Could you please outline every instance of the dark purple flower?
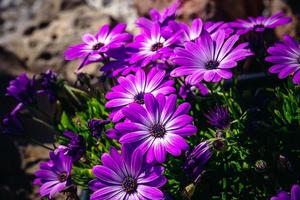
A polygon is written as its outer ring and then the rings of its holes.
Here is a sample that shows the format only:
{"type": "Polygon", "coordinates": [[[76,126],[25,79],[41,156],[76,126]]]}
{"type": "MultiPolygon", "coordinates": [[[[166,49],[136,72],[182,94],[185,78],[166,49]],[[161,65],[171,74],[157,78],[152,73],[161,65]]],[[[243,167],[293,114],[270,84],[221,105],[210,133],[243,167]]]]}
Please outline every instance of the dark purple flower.
{"type": "Polygon", "coordinates": [[[7,95],[14,97],[17,101],[22,103],[26,105],[31,104],[35,102],[35,84],[34,77],[32,80],[28,78],[27,74],[25,73],[20,74],[15,80],[10,81],[9,85],[7,89],[7,95]]]}
{"type": "Polygon", "coordinates": [[[24,128],[18,116],[18,115],[20,111],[23,107],[23,104],[21,103],[19,103],[10,113],[5,116],[2,122],[3,127],[2,128],[3,133],[8,134],[21,134],[24,132],[24,128]]]}
{"type": "Polygon", "coordinates": [[[194,42],[185,42],[185,48],[175,48],[175,55],[173,59],[173,63],[180,65],[180,67],[176,68],[171,72],[171,76],[176,77],[187,75],[186,82],[189,84],[194,85],[198,83],[203,79],[208,82],[219,82],[222,78],[226,79],[230,79],[232,77],[232,73],[230,69],[237,66],[237,61],[244,59],[248,56],[252,54],[250,50],[246,49],[247,43],[243,43],[238,45],[239,46],[233,47],[238,40],[240,36],[236,35],[230,36],[227,40],[225,37],[225,32],[222,30],[220,30],[215,37],[215,41],[207,32],[203,33],[201,37],[194,42]]]}
{"type": "Polygon", "coordinates": [[[177,99],[176,95],[170,95],[167,99],[163,94],[158,94],[156,98],[151,94],[145,94],[144,99],[145,107],[137,103],[132,103],[127,107],[122,110],[127,120],[124,122],[116,125],[116,129],[120,131],[123,135],[119,140],[121,144],[132,143],[142,150],[142,154],[147,154],[146,161],[149,163],[155,161],[162,163],[166,160],[167,151],[174,156],[178,156],[182,153],[180,152],[188,149],[188,145],[183,137],[190,136],[197,132],[197,128],[192,124],[193,118],[188,113],[191,106],[187,103],[183,103],[176,108],[176,103],[177,99]]]}
{"type": "Polygon", "coordinates": [[[105,105],[108,108],[114,108],[110,115],[113,122],[119,121],[123,116],[122,112],[122,108],[127,107],[127,105],[133,102],[137,102],[138,103],[143,104],[144,100],[144,94],[150,93],[156,96],[159,93],[163,93],[161,94],[167,95],[176,91],[173,86],[174,82],[173,80],[165,80],[165,72],[157,69],[153,67],[146,76],[145,72],[141,69],[138,70],[135,76],[133,75],[129,75],[125,77],[119,77],[118,80],[119,85],[114,86],[111,91],[106,94],[108,101],[105,105]]]}
{"type": "Polygon", "coordinates": [[[130,64],[129,61],[131,57],[132,54],[137,52],[137,49],[129,47],[122,46],[122,47],[117,49],[111,50],[107,53],[111,60],[103,65],[100,70],[104,72],[109,76],[114,77],[118,76],[120,74],[124,76],[129,74],[131,72],[136,72],[139,68],[140,70],[141,66],[133,64],[130,64]]]}
{"type": "Polygon", "coordinates": [[[173,52],[173,48],[170,46],[180,39],[181,31],[179,31],[175,34],[168,38],[164,36],[162,34],[160,25],[158,23],[154,23],[151,32],[145,32],[135,37],[135,42],[129,44],[130,46],[138,49],[138,52],[133,54],[130,60],[130,63],[133,64],[139,62],[140,62],[142,67],[143,67],[149,64],[150,62],[159,60],[164,60],[168,59],[173,52]]]}
{"type": "Polygon", "coordinates": [[[83,59],[83,63],[78,70],[86,64],[86,62],[96,61],[105,59],[106,55],[105,54],[109,49],[117,48],[121,46],[131,39],[131,35],[127,33],[123,33],[127,25],[120,23],[114,27],[110,32],[109,25],[103,25],[96,35],[87,34],[83,35],[82,39],[84,43],[79,44],[70,46],[65,52],[65,60],[73,60],[79,58],[83,59]]]}
{"type": "Polygon", "coordinates": [[[194,86],[187,84],[182,85],[179,90],[178,95],[183,98],[187,98],[189,94],[193,94],[194,96],[195,90],[198,90],[199,91],[201,95],[205,96],[209,93],[209,89],[202,83],[200,82],[194,85],[194,86]]]}
{"type": "Polygon", "coordinates": [[[278,13],[269,17],[260,16],[256,18],[250,17],[249,16],[247,20],[239,19],[235,22],[232,22],[228,24],[233,28],[237,29],[237,34],[244,34],[250,31],[258,32],[262,32],[266,30],[264,29],[272,29],[280,25],[283,25],[291,22],[293,20],[289,17],[287,17],[286,17],[282,12],[278,13]]]}
{"type": "Polygon", "coordinates": [[[205,165],[208,162],[212,155],[212,153],[209,141],[204,141],[197,145],[189,155],[188,155],[184,164],[184,170],[187,175],[190,176],[194,179],[198,178],[201,173],[202,172],[205,165]]]}
{"type": "Polygon", "coordinates": [[[53,152],[49,152],[50,158],[51,159],[47,162],[41,162],[40,165],[40,169],[35,172],[35,176],[38,177],[34,180],[34,184],[40,185],[40,189],[39,190],[40,194],[42,197],[47,196],[51,199],[53,198],[55,194],[64,190],[71,186],[71,177],[70,177],[72,166],[72,159],[69,155],[65,155],[63,151],[59,151],[55,153],[53,152]]]}
{"type": "Polygon", "coordinates": [[[64,151],[65,151],[66,154],[72,157],[73,161],[76,161],[80,159],[84,153],[86,148],[85,141],[83,137],[83,136],[80,135],[72,132],[70,131],[64,131],[63,135],[69,139],[69,142],[64,151]]]}
{"type": "Polygon", "coordinates": [[[230,117],[228,109],[226,107],[218,106],[217,106],[210,110],[209,110],[207,114],[205,114],[205,116],[208,120],[208,123],[215,127],[220,129],[224,129],[228,127],[229,127],[230,123],[230,117]]]}
{"type": "Polygon", "coordinates": [[[273,47],[268,48],[268,50],[267,50],[270,55],[265,58],[265,60],[274,64],[269,70],[270,73],[278,73],[278,77],[281,79],[285,78],[290,75],[293,75],[293,79],[292,79],[294,84],[299,84],[300,82],[300,44],[296,42],[293,38],[287,35],[285,36],[284,37],[283,42],[276,43],[273,47]]]}
{"type": "Polygon", "coordinates": [[[104,126],[109,123],[110,123],[110,120],[94,119],[92,119],[88,121],[88,127],[90,130],[93,136],[97,138],[101,138],[100,137],[102,134],[104,130],[104,126]]]}
{"type": "Polygon", "coordinates": [[[162,166],[157,166],[149,165],[144,162],[143,153],[139,150],[131,151],[123,149],[121,155],[113,146],[110,150],[110,154],[104,153],[101,158],[102,166],[94,166],[92,171],[96,178],[89,183],[90,189],[95,192],[91,195],[90,199],[93,200],[99,199],[104,200],[116,199],[117,200],[129,200],[133,199],[137,200],[141,199],[150,200],[162,200],[164,196],[162,191],[159,188],[163,186],[166,182],[166,178],[162,176],[164,169],[162,166]]]}
{"type": "Polygon", "coordinates": [[[48,95],[48,98],[51,103],[55,102],[56,98],[57,89],[57,74],[51,70],[47,70],[45,73],[41,73],[40,79],[41,83],[41,90],[37,91],[40,93],[43,93],[48,95]]]}
{"type": "Polygon", "coordinates": [[[300,200],[300,186],[298,184],[294,184],[291,189],[291,192],[290,197],[287,192],[283,191],[281,191],[276,195],[278,196],[274,196],[270,199],[273,200],[300,200]]]}

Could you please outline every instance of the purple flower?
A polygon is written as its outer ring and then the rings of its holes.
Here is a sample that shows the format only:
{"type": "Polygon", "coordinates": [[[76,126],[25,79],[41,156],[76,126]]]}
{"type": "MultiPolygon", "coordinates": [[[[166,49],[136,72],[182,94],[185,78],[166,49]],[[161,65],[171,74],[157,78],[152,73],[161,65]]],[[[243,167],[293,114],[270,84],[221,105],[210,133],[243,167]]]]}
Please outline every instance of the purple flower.
{"type": "Polygon", "coordinates": [[[142,68],[138,65],[131,64],[130,65],[129,60],[132,54],[137,52],[137,49],[130,47],[124,47],[123,45],[123,47],[109,51],[108,54],[112,59],[108,62],[103,65],[100,70],[104,72],[109,76],[114,77],[118,76],[119,74],[124,75],[122,76],[127,75],[131,72],[135,72],[139,69],[142,68]]]}
{"type": "Polygon", "coordinates": [[[180,88],[178,93],[180,97],[185,99],[187,98],[189,94],[195,95],[195,90],[198,90],[199,91],[201,95],[205,96],[209,93],[209,89],[202,83],[200,82],[194,85],[194,86],[187,84],[182,85],[180,88]]]}
{"type": "Polygon", "coordinates": [[[294,39],[287,35],[285,36],[284,37],[283,42],[276,43],[273,47],[268,48],[267,52],[271,55],[265,58],[265,60],[274,64],[269,70],[270,73],[278,73],[278,77],[281,79],[285,78],[290,75],[293,75],[293,79],[292,79],[294,84],[299,84],[300,82],[300,45],[294,39]]]}
{"type": "Polygon", "coordinates": [[[110,138],[117,140],[119,140],[122,135],[121,132],[120,132],[117,130],[113,128],[111,128],[106,131],[106,136],[108,136],[110,138]]]}
{"type": "Polygon", "coordinates": [[[79,44],[70,46],[65,52],[65,60],[73,60],[79,58],[83,59],[83,63],[78,70],[84,66],[84,65],[90,61],[98,61],[98,59],[103,59],[107,56],[105,54],[109,49],[117,48],[121,46],[131,39],[131,35],[127,33],[123,33],[127,25],[120,23],[114,27],[110,32],[109,29],[109,25],[105,25],[101,27],[101,28],[96,35],[87,34],[83,35],[82,39],[84,43],[79,44]]]}
{"type": "Polygon", "coordinates": [[[93,136],[97,138],[101,138],[100,137],[104,130],[104,126],[109,123],[111,122],[108,120],[96,119],[92,119],[88,121],[88,127],[90,130],[93,136]]]}
{"type": "Polygon", "coordinates": [[[51,70],[47,70],[46,72],[41,74],[40,80],[41,82],[41,86],[42,90],[37,91],[40,93],[44,93],[48,95],[48,98],[51,103],[55,102],[56,98],[57,88],[57,74],[51,70]]]}
{"type": "Polygon", "coordinates": [[[213,22],[211,21],[209,22],[204,23],[204,29],[208,32],[209,32],[212,38],[215,38],[215,36],[219,35],[217,34],[219,30],[223,30],[225,33],[225,38],[226,38],[231,35],[234,31],[230,26],[229,23],[221,22],[223,21],[213,22]]]}
{"type": "Polygon", "coordinates": [[[194,179],[198,178],[203,170],[204,166],[212,156],[212,152],[210,146],[210,142],[208,141],[204,141],[197,145],[189,155],[188,155],[184,164],[184,170],[187,175],[190,176],[194,179]]]}
{"type": "Polygon", "coordinates": [[[171,76],[176,77],[180,76],[187,75],[186,82],[189,84],[194,85],[198,83],[203,79],[208,82],[219,82],[222,78],[226,79],[230,79],[232,77],[232,73],[230,69],[236,66],[238,61],[244,59],[251,54],[250,50],[246,49],[247,43],[243,43],[238,45],[239,46],[234,47],[235,43],[238,41],[239,37],[238,35],[231,36],[227,39],[225,39],[225,33],[223,30],[219,30],[215,40],[206,32],[197,40],[194,42],[185,42],[185,48],[179,48],[175,49],[175,55],[173,59],[173,63],[180,65],[180,67],[176,68],[171,72],[171,76]]]}
{"type": "Polygon", "coordinates": [[[270,199],[273,200],[300,200],[300,186],[298,184],[294,184],[291,189],[291,193],[290,198],[287,192],[283,191],[280,192],[276,195],[278,196],[274,196],[270,199]]]}
{"type": "Polygon", "coordinates": [[[31,104],[35,102],[35,84],[34,77],[32,80],[28,78],[27,74],[25,73],[20,74],[15,80],[10,81],[9,85],[7,89],[7,95],[14,97],[17,101],[22,103],[26,105],[31,104]]]}
{"type": "Polygon", "coordinates": [[[283,13],[281,12],[269,17],[260,16],[256,18],[250,17],[248,17],[248,20],[239,19],[235,22],[231,22],[230,25],[233,28],[237,29],[237,34],[244,34],[250,31],[258,32],[262,32],[266,30],[264,29],[272,29],[280,25],[283,25],[291,22],[293,20],[289,17],[285,17],[283,13]]]}
{"type": "Polygon", "coordinates": [[[173,87],[174,81],[172,80],[165,80],[165,72],[157,69],[153,67],[150,72],[146,75],[142,69],[138,70],[135,76],[133,75],[129,75],[125,77],[119,77],[118,80],[119,85],[113,86],[112,91],[105,94],[108,101],[105,105],[108,108],[113,108],[113,112],[109,115],[113,122],[119,121],[124,116],[122,113],[122,108],[127,107],[128,104],[135,102],[142,104],[144,103],[144,96],[146,93],[150,93],[156,96],[159,93],[163,93],[161,94],[167,95],[176,91],[173,87]]]}
{"type": "Polygon", "coordinates": [[[19,103],[10,113],[5,116],[2,122],[2,128],[3,133],[8,134],[20,134],[24,132],[24,128],[18,116],[18,115],[20,111],[23,107],[23,104],[21,103],[19,103]]]}
{"type": "Polygon", "coordinates": [[[76,161],[80,159],[84,153],[86,148],[85,141],[83,137],[83,136],[80,135],[72,132],[70,131],[64,131],[63,135],[69,139],[69,142],[64,151],[65,151],[66,154],[72,157],[73,161],[76,161]]]}
{"type": "Polygon", "coordinates": [[[158,59],[165,60],[169,58],[173,51],[173,48],[170,46],[173,44],[178,40],[180,39],[181,31],[179,31],[175,34],[168,38],[164,36],[158,23],[154,23],[151,32],[146,32],[139,35],[135,37],[135,42],[129,44],[129,46],[134,47],[138,49],[138,52],[133,54],[130,60],[131,65],[132,64],[137,62],[141,62],[141,66],[143,67],[147,65],[151,62],[153,61],[157,61],[158,59]]]}
{"type": "Polygon", "coordinates": [[[185,24],[184,23],[180,24],[181,28],[184,30],[183,35],[184,41],[193,41],[199,38],[202,32],[204,27],[203,28],[203,23],[201,19],[199,18],[192,20],[192,24],[191,27],[190,27],[185,24]]]}
{"type": "Polygon", "coordinates": [[[208,120],[208,123],[215,127],[219,129],[224,129],[228,127],[229,127],[230,123],[230,117],[228,109],[226,107],[218,106],[217,106],[210,110],[209,110],[207,114],[205,114],[205,116],[208,120]]]}
{"type": "Polygon", "coordinates": [[[47,196],[51,199],[53,198],[55,194],[64,190],[71,186],[71,180],[70,176],[72,167],[72,159],[69,155],[65,155],[63,151],[59,151],[55,153],[53,152],[49,152],[50,158],[51,159],[47,162],[41,162],[40,165],[40,169],[35,172],[35,176],[38,177],[34,180],[34,184],[40,185],[40,189],[39,190],[40,194],[42,197],[47,196]]]}
{"type": "Polygon", "coordinates": [[[166,159],[167,151],[174,156],[179,156],[182,150],[184,151],[188,149],[188,144],[182,137],[194,135],[197,131],[197,128],[192,124],[193,118],[187,114],[191,106],[187,103],[183,103],[176,108],[176,103],[177,99],[176,95],[170,95],[167,99],[164,95],[160,94],[155,98],[152,94],[145,94],[144,101],[146,106],[143,106],[137,103],[132,103],[127,107],[123,109],[123,113],[128,121],[123,122],[116,125],[116,129],[120,131],[123,135],[119,140],[121,144],[132,143],[142,150],[142,154],[147,154],[146,162],[150,163],[156,161],[163,163],[166,159]]]}
{"type": "Polygon", "coordinates": [[[171,6],[165,9],[164,10],[161,15],[159,11],[155,9],[151,9],[149,13],[151,19],[148,19],[144,17],[139,18],[136,22],[136,25],[144,31],[149,32],[150,32],[154,24],[157,23],[161,26],[159,27],[167,27],[170,21],[176,20],[175,19],[176,15],[176,11],[179,6],[179,2],[177,1],[175,1],[171,6]]]}
{"type": "Polygon", "coordinates": [[[166,182],[166,178],[162,176],[164,169],[162,166],[157,166],[149,165],[144,162],[143,155],[140,150],[130,151],[123,148],[121,156],[116,149],[112,147],[110,150],[110,154],[104,153],[101,158],[103,166],[94,166],[92,171],[96,178],[89,183],[90,189],[94,192],[89,199],[94,200],[98,199],[105,200],[116,199],[128,200],[132,199],[159,200],[163,199],[164,196],[159,187],[163,186],[166,182]]]}

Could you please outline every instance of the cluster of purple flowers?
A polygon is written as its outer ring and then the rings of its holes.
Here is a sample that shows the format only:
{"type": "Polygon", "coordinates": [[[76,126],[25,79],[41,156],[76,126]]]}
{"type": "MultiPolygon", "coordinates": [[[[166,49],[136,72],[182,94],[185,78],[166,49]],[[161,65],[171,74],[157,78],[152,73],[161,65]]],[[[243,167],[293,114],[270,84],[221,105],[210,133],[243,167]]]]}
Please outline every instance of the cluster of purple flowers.
{"type": "MultiPolygon", "coordinates": [[[[259,32],[290,22],[290,18],[284,16],[280,13],[268,18],[266,17],[251,18],[230,23],[218,22],[204,22],[200,19],[195,19],[190,27],[183,23],[175,21],[176,11],[179,4],[175,3],[161,14],[156,10],[150,10],[150,20],[143,17],[137,20],[137,25],[142,31],[135,37],[125,31],[126,25],[120,23],[110,30],[109,24],[102,26],[96,35],[86,34],[82,37],[83,43],[70,46],[65,53],[65,60],[81,59],[78,70],[93,62],[101,62],[104,66],[100,69],[105,72],[107,76],[117,77],[117,83],[106,95],[107,102],[104,106],[111,110],[109,118],[116,125],[111,131],[119,133],[114,137],[121,145],[121,155],[115,148],[111,148],[110,153],[104,153],[101,158],[102,164],[93,167],[92,171],[96,178],[90,182],[89,186],[93,193],[90,199],[163,199],[164,195],[160,188],[166,183],[166,179],[163,175],[164,169],[161,164],[167,160],[167,153],[177,157],[190,148],[185,138],[194,135],[197,131],[197,127],[193,125],[193,119],[189,113],[191,106],[187,101],[177,105],[177,97],[174,85],[176,78],[181,83],[179,95],[185,99],[193,88],[198,88],[201,94],[206,95],[209,91],[203,83],[214,83],[233,77],[233,68],[237,67],[239,62],[254,54],[248,47],[248,43],[240,42],[240,36],[250,31],[259,32]]],[[[72,162],[78,161],[84,151],[84,141],[80,136],[71,132],[65,132],[65,136],[69,138],[70,142],[68,146],[55,153],[51,153],[51,160],[47,163],[42,163],[41,168],[36,174],[38,178],[35,182],[41,185],[40,191],[42,196],[47,195],[51,198],[54,194],[70,186],[69,181],[72,162]]],[[[279,43],[267,50],[271,55],[265,60],[276,64],[269,69],[270,73],[279,73],[279,79],[294,73],[293,83],[297,84],[300,80],[300,45],[291,38],[286,36],[283,43],[279,43]]],[[[203,141],[187,157],[183,169],[193,177],[197,178],[212,155],[209,141],[203,141]]],[[[230,123],[229,111],[224,107],[217,107],[207,113],[208,123],[219,129],[226,129],[230,123]]],[[[25,90],[30,92],[32,83],[23,75],[19,79],[23,82],[22,87],[16,87],[17,83],[12,83],[9,92],[23,103],[32,102],[31,96],[25,90]]],[[[108,120],[91,119],[87,124],[93,136],[99,139],[108,120]]],[[[52,89],[53,74],[48,72],[45,76],[45,88],[52,89]]]]}
{"type": "Polygon", "coordinates": [[[49,69],[46,73],[42,73],[40,77],[37,79],[35,75],[33,78],[29,78],[27,74],[25,73],[20,74],[16,79],[10,81],[8,88],[7,86],[7,91],[6,95],[14,98],[17,104],[7,116],[3,120],[3,128],[5,133],[20,134],[24,132],[24,128],[18,116],[23,109],[27,107],[31,107],[31,108],[35,106],[37,102],[37,98],[39,94],[46,94],[50,102],[52,103],[56,100],[55,89],[56,91],[57,74],[50,70],[49,69]]]}

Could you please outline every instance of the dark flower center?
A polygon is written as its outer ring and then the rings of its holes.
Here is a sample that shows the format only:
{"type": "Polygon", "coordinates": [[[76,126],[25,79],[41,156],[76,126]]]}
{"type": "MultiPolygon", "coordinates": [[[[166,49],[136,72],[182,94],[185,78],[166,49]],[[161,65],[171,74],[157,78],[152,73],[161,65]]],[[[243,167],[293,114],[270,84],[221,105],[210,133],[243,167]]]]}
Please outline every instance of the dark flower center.
{"type": "Polygon", "coordinates": [[[92,47],[94,51],[95,50],[98,50],[105,45],[102,43],[98,43],[96,44],[92,47]]]}
{"type": "Polygon", "coordinates": [[[125,177],[122,183],[122,186],[127,193],[131,193],[135,192],[137,188],[137,184],[136,180],[131,177],[127,176],[129,177],[125,177]]]}
{"type": "Polygon", "coordinates": [[[157,43],[153,45],[152,44],[151,51],[156,51],[163,47],[163,44],[161,43],[157,43]]]}
{"type": "Polygon", "coordinates": [[[206,69],[209,70],[215,69],[219,66],[219,62],[217,61],[216,61],[210,60],[212,61],[207,62],[205,66],[206,69]]]}
{"type": "Polygon", "coordinates": [[[144,104],[144,94],[145,93],[142,92],[138,93],[136,96],[135,94],[134,100],[135,102],[140,104],[144,104]]]}
{"type": "Polygon", "coordinates": [[[213,146],[215,149],[219,151],[223,150],[226,146],[225,141],[224,141],[220,139],[218,139],[219,140],[216,140],[213,142],[213,146]]]}
{"type": "Polygon", "coordinates": [[[298,62],[300,65],[300,55],[298,58],[298,62]]]}
{"type": "Polygon", "coordinates": [[[66,181],[68,177],[67,178],[67,173],[65,172],[61,172],[63,173],[58,174],[58,180],[61,182],[65,182],[66,181]]]}
{"type": "Polygon", "coordinates": [[[150,130],[150,134],[154,137],[156,138],[159,137],[163,137],[165,135],[166,131],[163,125],[159,124],[155,124],[155,126],[154,124],[150,130]]]}
{"type": "Polygon", "coordinates": [[[253,28],[256,29],[260,28],[264,28],[264,25],[262,24],[256,24],[256,26],[255,24],[253,28]]]}

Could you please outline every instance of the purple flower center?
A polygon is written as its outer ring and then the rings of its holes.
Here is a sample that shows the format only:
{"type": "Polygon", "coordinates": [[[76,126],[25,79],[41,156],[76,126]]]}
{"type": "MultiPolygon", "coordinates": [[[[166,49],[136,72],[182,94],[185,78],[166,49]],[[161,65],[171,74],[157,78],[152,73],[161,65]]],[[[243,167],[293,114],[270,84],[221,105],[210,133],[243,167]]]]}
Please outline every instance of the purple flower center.
{"type": "Polygon", "coordinates": [[[219,62],[217,61],[212,60],[208,62],[207,62],[205,66],[206,69],[209,70],[215,69],[219,66],[219,62]]]}
{"type": "Polygon", "coordinates": [[[217,140],[216,139],[213,143],[213,147],[217,150],[220,151],[224,149],[225,145],[225,142],[220,139],[217,140]]]}
{"type": "Polygon", "coordinates": [[[163,47],[163,43],[157,43],[153,45],[152,44],[151,51],[156,51],[163,47]]]}
{"type": "Polygon", "coordinates": [[[259,28],[264,28],[264,25],[262,24],[258,24],[254,25],[253,29],[254,27],[254,31],[255,30],[259,28]]]}
{"type": "Polygon", "coordinates": [[[122,183],[122,186],[124,190],[128,193],[132,193],[136,191],[137,187],[137,183],[136,180],[131,177],[127,176],[128,177],[125,177],[122,183]]]}
{"type": "Polygon", "coordinates": [[[96,44],[91,48],[94,50],[98,50],[105,45],[102,43],[98,43],[96,44]]]}
{"type": "Polygon", "coordinates": [[[163,137],[166,133],[166,131],[163,125],[159,124],[155,124],[155,126],[154,124],[150,130],[150,134],[154,137],[156,138],[159,137],[163,137]]]}
{"type": "Polygon", "coordinates": [[[67,173],[65,172],[61,172],[63,173],[58,174],[58,180],[61,182],[65,182],[66,181],[68,177],[67,178],[67,173]]]}
{"type": "Polygon", "coordinates": [[[139,104],[144,104],[144,94],[145,93],[142,92],[138,93],[138,94],[134,96],[134,101],[139,104]]]}

